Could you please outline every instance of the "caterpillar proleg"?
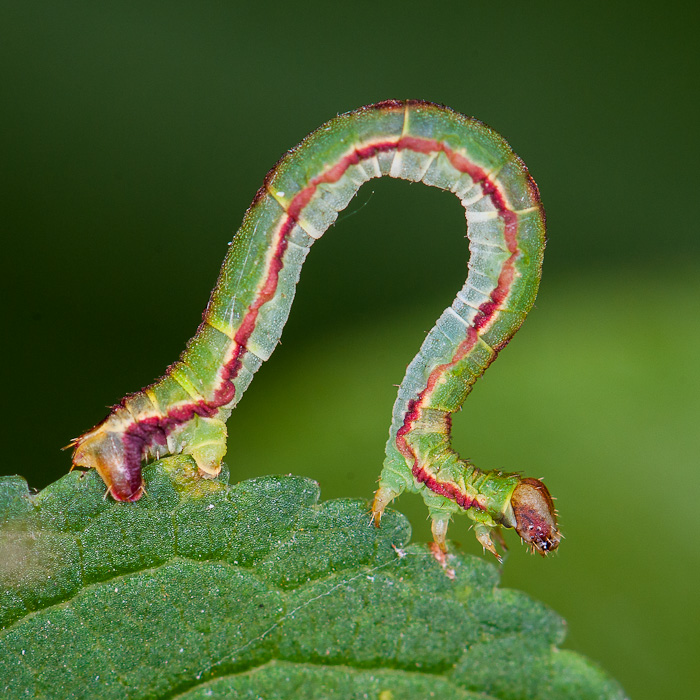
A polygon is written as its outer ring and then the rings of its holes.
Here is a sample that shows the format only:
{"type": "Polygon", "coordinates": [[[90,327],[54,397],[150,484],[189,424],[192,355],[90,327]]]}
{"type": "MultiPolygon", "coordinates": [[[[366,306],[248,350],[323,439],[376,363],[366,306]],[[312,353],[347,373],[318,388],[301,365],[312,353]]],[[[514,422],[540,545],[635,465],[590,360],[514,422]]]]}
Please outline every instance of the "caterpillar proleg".
{"type": "Polygon", "coordinates": [[[147,458],[184,453],[192,457],[203,477],[217,476],[226,450],[226,421],[259,367],[273,353],[287,319],[302,265],[312,245],[335,221],[365,181],[386,175],[452,191],[465,207],[470,253],[466,282],[425,339],[416,358],[409,365],[395,401],[385,459],[372,510],[377,527],[386,506],[405,490],[421,493],[429,509],[435,541],[444,551],[448,523],[456,512],[467,511],[480,543],[498,557],[493,538],[502,543],[501,527],[514,528],[531,549],[544,555],[557,547],[560,539],[552,498],[542,482],[512,473],[482,471],[457,455],[451,447],[451,415],[461,407],[474,383],[516,332],[532,306],[539,283],[545,239],[545,217],[536,185],[524,165],[500,135],[479,121],[430,102],[385,101],[338,116],[309,135],[276,164],[257,193],[231,243],[200,326],[177,362],[159,379],[141,391],[126,396],[100,424],[74,441],[73,465],[96,469],[117,501],[135,501],[142,495],[141,463],[147,458]]]}

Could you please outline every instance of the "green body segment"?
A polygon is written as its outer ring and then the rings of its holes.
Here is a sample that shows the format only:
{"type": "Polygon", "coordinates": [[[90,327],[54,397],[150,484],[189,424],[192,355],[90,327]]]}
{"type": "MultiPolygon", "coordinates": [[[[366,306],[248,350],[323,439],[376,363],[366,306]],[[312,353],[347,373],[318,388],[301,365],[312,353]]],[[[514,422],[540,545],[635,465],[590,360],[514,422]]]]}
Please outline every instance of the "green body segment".
{"type": "Polygon", "coordinates": [[[216,475],[225,452],[225,422],[262,362],[270,357],[279,340],[290,310],[300,272],[311,246],[333,223],[364,182],[383,175],[423,183],[453,192],[465,207],[470,244],[469,275],[451,306],[443,312],[408,368],[394,407],[384,467],[374,506],[377,524],[385,505],[406,489],[421,491],[432,513],[437,541],[443,544],[447,521],[457,510],[466,510],[483,530],[476,535],[493,551],[488,532],[502,524],[516,527],[511,501],[521,477],[481,471],[461,460],[450,448],[450,415],[460,408],[472,386],[519,327],[534,301],[539,281],[544,243],[544,215],[535,185],[522,162],[498,134],[478,121],[432,103],[392,101],[366,107],[333,119],[284,156],[267,177],[231,243],[201,326],[178,361],[155,384],[125,399],[103,423],[77,440],[74,464],[97,467],[116,498],[132,500],[140,495],[140,459],[182,452],[193,455],[204,475],[216,475]],[[135,476],[135,453],[140,452],[135,476]]]}

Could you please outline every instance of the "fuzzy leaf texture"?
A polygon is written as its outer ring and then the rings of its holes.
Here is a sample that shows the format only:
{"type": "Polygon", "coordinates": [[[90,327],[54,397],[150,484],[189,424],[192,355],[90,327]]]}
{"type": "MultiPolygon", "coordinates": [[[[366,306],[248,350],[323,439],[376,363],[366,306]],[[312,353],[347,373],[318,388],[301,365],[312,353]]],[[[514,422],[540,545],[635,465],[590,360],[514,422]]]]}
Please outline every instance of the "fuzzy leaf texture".
{"type": "Polygon", "coordinates": [[[229,486],[225,475],[214,481],[198,479],[188,458],[175,457],[145,469],[147,495],[136,503],[117,503],[103,497],[104,486],[95,472],[70,474],[33,496],[20,476],[0,478],[0,694],[6,698],[182,698],[310,699],[333,698],[419,699],[623,698],[622,689],[596,666],[574,652],[558,650],[565,635],[564,621],[548,608],[519,592],[499,589],[497,567],[475,556],[450,555],[445,572],[425,545],[409,545],[410,527],[402,514],[388,511],[379,530],[369,526],[368,504],[352,500],[319,501],[319,485],[302,477],[265,477],[229,486]]]}

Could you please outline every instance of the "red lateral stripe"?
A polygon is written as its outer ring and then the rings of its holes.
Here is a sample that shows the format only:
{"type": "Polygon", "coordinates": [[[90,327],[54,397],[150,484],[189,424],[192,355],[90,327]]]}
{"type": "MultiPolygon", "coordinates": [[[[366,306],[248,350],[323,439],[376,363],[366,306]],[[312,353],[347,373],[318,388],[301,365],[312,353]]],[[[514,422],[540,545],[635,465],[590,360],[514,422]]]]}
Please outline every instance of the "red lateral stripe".
{"type": "Polygon", "coordinates": [[[288,206],[286,219],[280,227],[268,275],[258,296],[249,309],[234,337],[237,347],[231,359],[222,369],[222,386],[215,394],[213,403],[218,408],[227,404],[233,397],[219,403],[222,399],[219,394],[226,385],[233,386],[230,382],[236,377],[242,363],[242,353],[256,327],[258,314],[262,305],[273,298],[277,288],[280,272],[283,266],[282,258],[288,246],[287,236],[298,222],[301,214],[312,198],[321,182],[331,184],[341,179],[349,167],[358,163],[362,160],[373,156],[377,153],[390,150],[396,146],[396,141],[391,141],[372,145],[364,149],[356,150],[342,158],[338,163],[311,180],[310,184],[295,195],[288,206]]]}
{"type": "Polygon", "coordinates": [[[443,152],[455,169],[470,176],[475,182],[480,184],[483,193],[490,198],[495,207],[505,224],[504,235],[509,252],[513,253],[517,252],[517,215],[507,205],[504,197],[497,185],[490,177],[484,169],[470,161],[462,155],[456,152],[444,143],[434,140],[428,140],[404,135],[399,141],[397,146],[399,150],[406,149],[424,153],[443,152]]]}
{"type": "MultiPolygon", "coordinates": [[[[165,416],[157,416],[136,420],[125,430],[124,441],[134,453],[138,448],[143,452],[153,442],[163,444],[167,435],[178,426],[190,420],[196,415],[211,417],[220,408],[233,400],[236,392],[232,382],[239,373],[247,344],[256,328],[260,308],[274,297],[283,265],[283,257],[288,245],[288,236],[321,183],[332,184],[339,181],[351,166],[392,150],[410,150],[422,153],[444,153],[454,168],[468,175],[481,186],[482,192],[489,197],[505,224],[505,237],[508,248],[512,254],[502,270],[496,289],[491,293],[491,300],[480,307],[480,315],[450,362],[440,366],[431,372],[426,388],[415,401],[411,402],[403,425],[397,433],[397,445],[406,458],[417,460],[404,438],[419,415],[422,401],[434,388],[441,375],[458,362],[473,348],[478,337],[478,331],[489,323],[508,294],[514,278],[514,262],[517,252],[517,215],[507,207],[503,194],[482,168],[439,141],[409,136],[378,142],[353,150],[316,177],[290,201],[284,221],[278,231],[265,280],[234,336],[236,347],[231,357],[222,367],[220,373],[220,385],[211,400],[202,400],[169,408],[165,416]]],[[[453,486],[439,483],[414,465],[414,475],[434,491],[446,495],[461,504],[467,497],[455,491],[453,486]]],[[[262,196],[262,189],[255,198],[262,196]]]]}
{"type": "MultiPolygon", "coordinates": [[[[469,175],[481,188],[484,195],[489,197],[504,222],[504,236],[510,256],[502,268],[496,287],[490,294],[490,300],[480,305],[473,328],[468,329],[467,336],[460,344],[450,362],[437,366],[430,374],[425,388],[416,399],[409,402],[403,424],[397,432],[396,441],[397,449],[412,465],[412,472],[417,481],[423,483],[434,492],[454,500],[465,509],[480,506],[450,483],[439,482],[424,469],[407,439],[414,423],[420,416],[422,406],[434,389],[441,377],[467,355],[476,344],[480,330],[488,326],[495,317],[498,310],[507,297],[515,278],[515,261],[518,255],[517,236],[517,214],[509,209],[500,190],[483,169],[442,143],[403,136],[399,143],[399,149],[405,147],[425,153],[439,151],[444,153],[454,168],[469,175]]],[[[494,359],[500,348],[494,348],[494,359]]]]}
{"type": "Polygon", "coordinates": [[[480,503],[459,490],[457,486],[448,482],[440,482],[422,468],[414,465],[412,472],[417,481],[426,485],[431,491],[455,501],[459,505],[465,509],[474,508],[483,509],[480,503]]]}

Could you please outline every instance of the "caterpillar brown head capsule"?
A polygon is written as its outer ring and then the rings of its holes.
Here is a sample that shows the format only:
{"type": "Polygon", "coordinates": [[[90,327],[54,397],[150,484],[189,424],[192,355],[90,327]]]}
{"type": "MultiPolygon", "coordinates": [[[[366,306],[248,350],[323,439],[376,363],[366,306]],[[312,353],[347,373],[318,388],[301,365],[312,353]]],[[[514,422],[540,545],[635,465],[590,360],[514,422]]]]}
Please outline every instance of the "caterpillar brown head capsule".
{"type": "Polygon", "coordinates": [[[556,521],[556,513],[551,495],[545,485],[539,480],[532,478],[524,478],[516,487],[511,497],[511,505],[515,522],[514,528],[523,541],[530,546],[532,552],[537,552],[543,556],[557,549],[561,538],[556,521]]]}

